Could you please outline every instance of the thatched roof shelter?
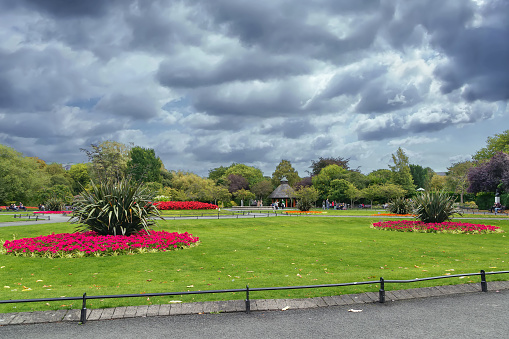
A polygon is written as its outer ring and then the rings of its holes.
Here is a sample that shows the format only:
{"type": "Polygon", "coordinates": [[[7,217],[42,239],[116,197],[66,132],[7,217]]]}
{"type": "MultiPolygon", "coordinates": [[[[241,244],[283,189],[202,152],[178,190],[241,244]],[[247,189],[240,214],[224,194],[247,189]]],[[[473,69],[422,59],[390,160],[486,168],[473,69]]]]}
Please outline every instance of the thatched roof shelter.
{"type": "Polygon", "coordinates": [[[292,207],[295,205],[294,198],[295,200],[295,192],[293,188],[288,184],[288,181],[286,177],[281,178],[281,183],[269,196],[270,199],[271,197],[272,202],[279,200],[285,201],[285,206],[292,207]]]}

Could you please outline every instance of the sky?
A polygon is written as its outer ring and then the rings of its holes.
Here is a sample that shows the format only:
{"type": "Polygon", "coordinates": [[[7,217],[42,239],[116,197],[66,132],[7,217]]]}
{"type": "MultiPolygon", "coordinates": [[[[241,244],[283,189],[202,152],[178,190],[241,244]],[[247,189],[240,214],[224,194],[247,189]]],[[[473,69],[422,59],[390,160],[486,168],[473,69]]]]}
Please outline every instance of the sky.
{"type": "Polygon", "coordinates": [[[282,159],[289,160],[303,177],[313,161],[323,157],[350,158],[350,166],[366,174],[377,169],[388,169],[399,146],[404,150],[411,163],[443,172],[453,163],[467,160],[486,144],[487,137],[509,129],[509,2],[504,0],[208,0],[0,0],[0,143],[12,147],[26,156],[36,156],[48,162],[77,163],[88,161],[81,149],[108,140],[154,149],[167,169],[189,171],[206,177],[211,168],[238,163],[258,167],[269,177],[282,159]]]}

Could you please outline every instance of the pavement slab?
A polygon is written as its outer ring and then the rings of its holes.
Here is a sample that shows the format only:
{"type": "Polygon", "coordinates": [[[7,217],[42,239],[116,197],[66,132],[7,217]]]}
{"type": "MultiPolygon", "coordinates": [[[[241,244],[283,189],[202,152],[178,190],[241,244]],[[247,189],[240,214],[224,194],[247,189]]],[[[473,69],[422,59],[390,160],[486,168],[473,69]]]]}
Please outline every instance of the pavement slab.
{"type": "Polygon", "coordinates": [[[127,307],[116,307],[112,316],[112,319],[123,318],[124,318],[125,310],[126,312],[127,307]]]}
{"type": "Polygon", "coordinates": [[[148,309],[147,310],[147,316],[158,316],[159,311],[160,307],[160,305],[149,305],[148,309]]]}
{"type": "Polygon", "coordinates": [[[125,318],[129,318],[134,317],[136,316],[137,308],[136,306],[127,306],[125,310],[123,316],[125,318]]]}
{"type": "Polygon", "coordinates": [[[147,316],[148,306],[149,305],[144,305],[142,306],[138,306],[137,309],[136,313],[136,317],[143,317],[147,316]]]}
{"type": "Polygon", "coordinates": [[[108,320],[112,319],[113,314],[115,309],[113,308],[105,308],[107,309],[103,309],[103,311],[101,315],[100,320],[108,320]]]}
{"type": "Polygon", "coordinates": [[[88,315],[87,320],[99,320],[101,317],[103,310],[104,309],[92,309],[90,314],[88,315]]]}
{"type": "Polygon", "coordinates": [[[159,316],[169,316],[170,314],[171,305],[169,304],[161,304],[158,313],[159,316]]]}

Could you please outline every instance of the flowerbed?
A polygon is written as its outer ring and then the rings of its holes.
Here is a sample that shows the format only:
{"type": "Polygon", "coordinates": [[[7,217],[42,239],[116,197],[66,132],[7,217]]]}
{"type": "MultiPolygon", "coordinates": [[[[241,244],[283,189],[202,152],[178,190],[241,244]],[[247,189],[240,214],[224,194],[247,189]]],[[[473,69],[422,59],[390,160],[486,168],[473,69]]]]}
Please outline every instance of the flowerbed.
{"type": "Polygon", "coordinates": [[[499,233],[505,232],[500,227],[496,226],[477,224],[454,222],[432,223],[425,223],[420,221],[402,220],[398,220],[396,221],[391,221],[377,222],[372,224],[372,228],[383,230],[405,232],[434,233],[455,233],[476,234],[499,233]]]}
{"type": "Polygon", "coordinates": [[[80,233],[72,233],[54,234],[32,238],[25,238],[9,241],[5,241],[4,246],[7,254],[12,254],[18,256],[36,256],[53,258],[58,257],[64,257],[69,258],[73,257],[96,256],[111,256],[123,254],[131,254],[149,252],[161,252],[185,248],[195,245],[199,242],[199,238],[192,235],[187,232],[183,233],[160,231],[152,231],[149,233],[142,231],[136,234],[129,236],[124,236],[120,235],[114,236],[102,236],[91,231],[80,233]]]}
{"type": "Polygon", "coordinates": [[[160,210],[191,210],[212,209],[216,209],[219,207],[213,204],[205,203],[194,201],[163,201],[161,202],[155,202],[154,205],[160,210]]]}

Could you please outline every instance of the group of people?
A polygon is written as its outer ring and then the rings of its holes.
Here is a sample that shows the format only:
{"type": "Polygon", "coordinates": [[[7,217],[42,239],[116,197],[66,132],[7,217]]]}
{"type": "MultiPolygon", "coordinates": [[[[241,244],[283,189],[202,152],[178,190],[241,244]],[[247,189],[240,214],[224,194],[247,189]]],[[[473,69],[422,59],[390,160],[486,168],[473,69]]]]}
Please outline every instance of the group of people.
{"type": "Polygon", "coordinates": [[[279,208],[284,209],[286,207],[284,201],[280,201],[282,202],[280,204],[278,200],[277,200],[271,204],[271,206],[273,209],[274,210],[278,210],[279,208]]]}
{"type": "Polygon", "coordinates": [[[17,205],[14,203],[10,204],[10,205],[8,208],[7,206],[7,210],[11,210],[16,211],[22,210],[27,211],[27,209],[20,201],[19,205],[17,205]]]}
{"type": "Polygon", "coordinates": [[[333,209],[342,210],[346,209],[346,205],[343,203],[336,203],[335,201],[329,202],[329,201],[327,198],[326,200],[322,202],[322,207],[324,210],[327,209],[333,209]]]}
{"type": "Polygon", "coordinates": [[[495,213],[495,214],[502,210],[503,208],[503,207],[500,202],[498,202],[494,204],[490,210],[490,212],[495,213]]]}

